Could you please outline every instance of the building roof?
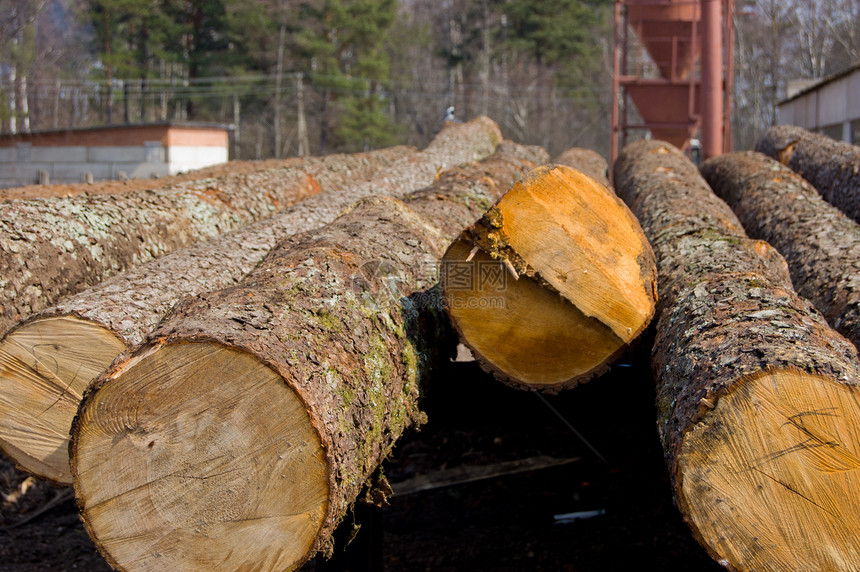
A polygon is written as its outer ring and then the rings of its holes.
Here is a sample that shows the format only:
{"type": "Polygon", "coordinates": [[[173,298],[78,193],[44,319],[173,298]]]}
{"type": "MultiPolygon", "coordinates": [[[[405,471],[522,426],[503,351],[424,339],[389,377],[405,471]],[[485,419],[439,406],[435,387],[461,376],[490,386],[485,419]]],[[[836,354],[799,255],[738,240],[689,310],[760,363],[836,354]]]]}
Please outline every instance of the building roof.
{"type": "Polygon", "coordinates": [[[778,102],[778,105],[782,105],[800,98],[808,94],[818,90],[827,85],[850,75],[860,69],[860,61],[858,61],[844,69],[834,73],[803,89],[790,97],[778,102]]]}
{"type": "Polygon", "coordinates": [[[166,121],[151,123],[93,126],[69,129],[56,129],[0,134],[0,147],[6,147],[21,143],[28,143],[36,145],[85,146],[116,145],[142,145],[147,141],[159,141],[167,145],[172,138],[169,133],[176,135],[183,133],[190,135],[194,132],[216,134],[212,132],[220,132],[219,139],[228,137],[228,133],[234,130],[234,126],[228,124],[166,121]]]}

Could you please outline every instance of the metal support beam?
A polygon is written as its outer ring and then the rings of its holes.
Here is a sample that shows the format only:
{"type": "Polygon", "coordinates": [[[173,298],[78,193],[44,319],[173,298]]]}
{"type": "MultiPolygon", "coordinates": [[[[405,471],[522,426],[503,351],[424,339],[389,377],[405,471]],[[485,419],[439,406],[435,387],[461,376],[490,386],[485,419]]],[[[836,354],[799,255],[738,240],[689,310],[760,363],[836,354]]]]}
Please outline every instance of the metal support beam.
{"type": "Polygon", "coordinates": [[[723,86],[722,5],[721,0],[702,0],[702,49],[701,75],[702,91],[701,96],[702,134],[701,142],[704,159],[723,153],[723,119],[724,115],[723,102],[723,86]]]}

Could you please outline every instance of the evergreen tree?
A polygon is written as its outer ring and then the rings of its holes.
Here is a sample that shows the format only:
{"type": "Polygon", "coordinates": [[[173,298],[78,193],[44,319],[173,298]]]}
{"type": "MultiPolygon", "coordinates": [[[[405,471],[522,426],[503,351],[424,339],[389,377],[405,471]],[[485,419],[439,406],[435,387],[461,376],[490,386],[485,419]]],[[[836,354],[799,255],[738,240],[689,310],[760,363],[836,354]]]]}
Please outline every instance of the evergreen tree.
{"type": "Polygon", "coordinates": [[[389,58],[384,48],[387,34],[396,17],[397,0],[322,0],[302,4],[302,30],[296,34],[297,52],[303,55],[313,82],[322,89],[320,141],[321,152],[326,152],[332,135],[347,148],[361,148],[386,144],[392,140],[382,135],[392,132],[391,121],[386,115],[381,100],[384,96],[389,72],[389,58]]]}
{"type": "Polygon", "coordinates": [[[501,6],[508,18],[511,34],[508,40],[511,46],[518,50],[531,53],[539,64],[550,65],[566,62],[589,53],[592,42],[592,30],[600,21],[601,13],[598,6],[601,2],[586,3],[581,0],[544,0],[537,2],[526,0],[512,0],[501,6]]]}

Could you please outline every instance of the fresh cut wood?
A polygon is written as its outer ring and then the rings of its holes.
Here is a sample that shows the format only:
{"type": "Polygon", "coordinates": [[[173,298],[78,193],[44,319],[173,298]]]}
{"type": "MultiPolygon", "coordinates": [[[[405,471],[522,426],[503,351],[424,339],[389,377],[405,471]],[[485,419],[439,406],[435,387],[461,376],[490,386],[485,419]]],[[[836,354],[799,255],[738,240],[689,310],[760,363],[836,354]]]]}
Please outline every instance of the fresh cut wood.
{"type": "Polygon", "coordinates": [[[319,192],[330,169],[368,173],[415,151],[407,147],[398,147],[361,155],[338,155],[304,160],[284,169],[273,169],[183,182],[164,187],[113,194],[0,202],[0,336],[17,322],[55,304],[64,297],[82,291],[115,274],[201,240],[214,237],[270,215],[304,198],[319,192]]]}
{"type": "Polygon", "coordinates": [[[418,400],[430,370],[453,351],[455,340],[432,287],[437,280],[437,263],[447,245],[525,171],[549,158],[539,149],[503,144],[490,159],[443,173],[435,184],[400,201],[392,198],[366,198],[328,226],[281,241],[239,285],[183,302],[136,353],[118,360],[85,397],[72,431],[72,470],[75,492],[85,526],[110,565],[122,570],[176,569],[197,570],[294,570],[316,552],[329,550],[331,533],[406,427],[422,422],[418,400]]]}
{"type": "Polygon", "coordinates": [[[700,171],[716,193],[732,207],[750,236],[768,241],[784,256],[788,264],[794,288],[798,293],[811,301],[834,329],[850,340],[856,347],[860,347],[860,226],[831,204],[825,201],[807,181],[787,167],[757,152],[736,152],[709,159],[700,166],[700,171]]]}
{"type": "Polygon", "coordinates": [[[850,143],[835,140],[822,134],[814,133],[800,127],[788,125],[779,125],[771,128],[756,145],[756,150],[765,154],[789,167],[813,185],[826,201],[834,205],[855,221],[860,223],[860,148],[850,143]]]}
{"type": "Polygon", "coordinates": [[[636,219],[610,189],[577,170],[561,165],[546,165],[535,170],[503,196],[481,219],[464,231],[445,253],[443,288],[446,309],[462,339],[485,370],[514,387],[554,392],[582,383],[606,370],[610,361],[620,353],[645,329],[654,314],[656,297],[656,267],[653,253],[636,219]]]}
{"type": "Polygon", "coordinates": [[[624,148],[613,170],[617,193],[632,207],[653,247],[658,261],[660,301],[652,363],[657,389],[658,426],[678,506],[696,537],[718,563],[735,570],[860,570],[860,531],[856,516],[860,507],[860,369],[856,348],[829,326],[811,304],[793,291],[785,262],[768,243],[747,238],[732,210],[712,193],[694,165],[676,148],[659,141],[640,141],[624,148]]]}
{"type": "Polygon", "coordinates": [[[109,279],[42,312],[16,326],[0,342],[0,448],[24,470],[62,485],[71,484],[68,450],[68,431],[86,387],[123,351],[142,342],[182,298],[237,285],[282,237],[320,227],[333,220],[358,199],[379,193],[397,197],[431,184],[441,170],[491,154],[501,137],[496,125],[485,118],[471,122],[446,126],[423,152],[404,155],[393,161],[380,161],[378,170],[359,169],[367,155],[358,155],[351,161],[331,161],[317,179],[323,186],[322,192],[267,219],[246,226],[231,233],[181,249],[109,279]]]}

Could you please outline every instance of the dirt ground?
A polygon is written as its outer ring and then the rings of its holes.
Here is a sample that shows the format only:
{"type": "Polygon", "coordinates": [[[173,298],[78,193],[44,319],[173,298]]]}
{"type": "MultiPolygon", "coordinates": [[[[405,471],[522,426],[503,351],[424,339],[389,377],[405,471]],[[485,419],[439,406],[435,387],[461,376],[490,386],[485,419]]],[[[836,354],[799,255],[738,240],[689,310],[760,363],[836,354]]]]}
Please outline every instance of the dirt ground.
{"type": "MultiPolygon", "coordinates": [[[[423,405],[430,419],[420,432],[408,433],[383,469],[394,488],[417,477],[459,467],[496,466],[506,462],[538,457],[568,461],[564,464],[392,496],[389,508],[378,509],[361,506],[340,528],[334,557],[328,561],[318,559],[304,566],[305,571],[385,570],[390,571],[603,571],[643,569],[721,571],[694,539],[672,503],[667,471],[655,431],[653,393],[646,358],[641,351],[623,357],[610,373],[581,387],[541,400],[536,394],[507,388],[480,371],[475,363],[453,363],[435,380],[423,405]],[[556,522],[555,515],[596,511],[597,515],[563,524],[556,522]],[[607,462],[603,462],[565,423],[569,423],[607,462]],[[356,524],[361,526],[349,545],[344,547],[356,524]],[[547,402],[567,421],[557,417],[547,402]]],[[[0,492],[4,501],[0,510],[0,571],[21,572],[30,571],[109,570],[80,524],[70,492],[28,480],[5,462],[0,468],[0,492]]]]}

